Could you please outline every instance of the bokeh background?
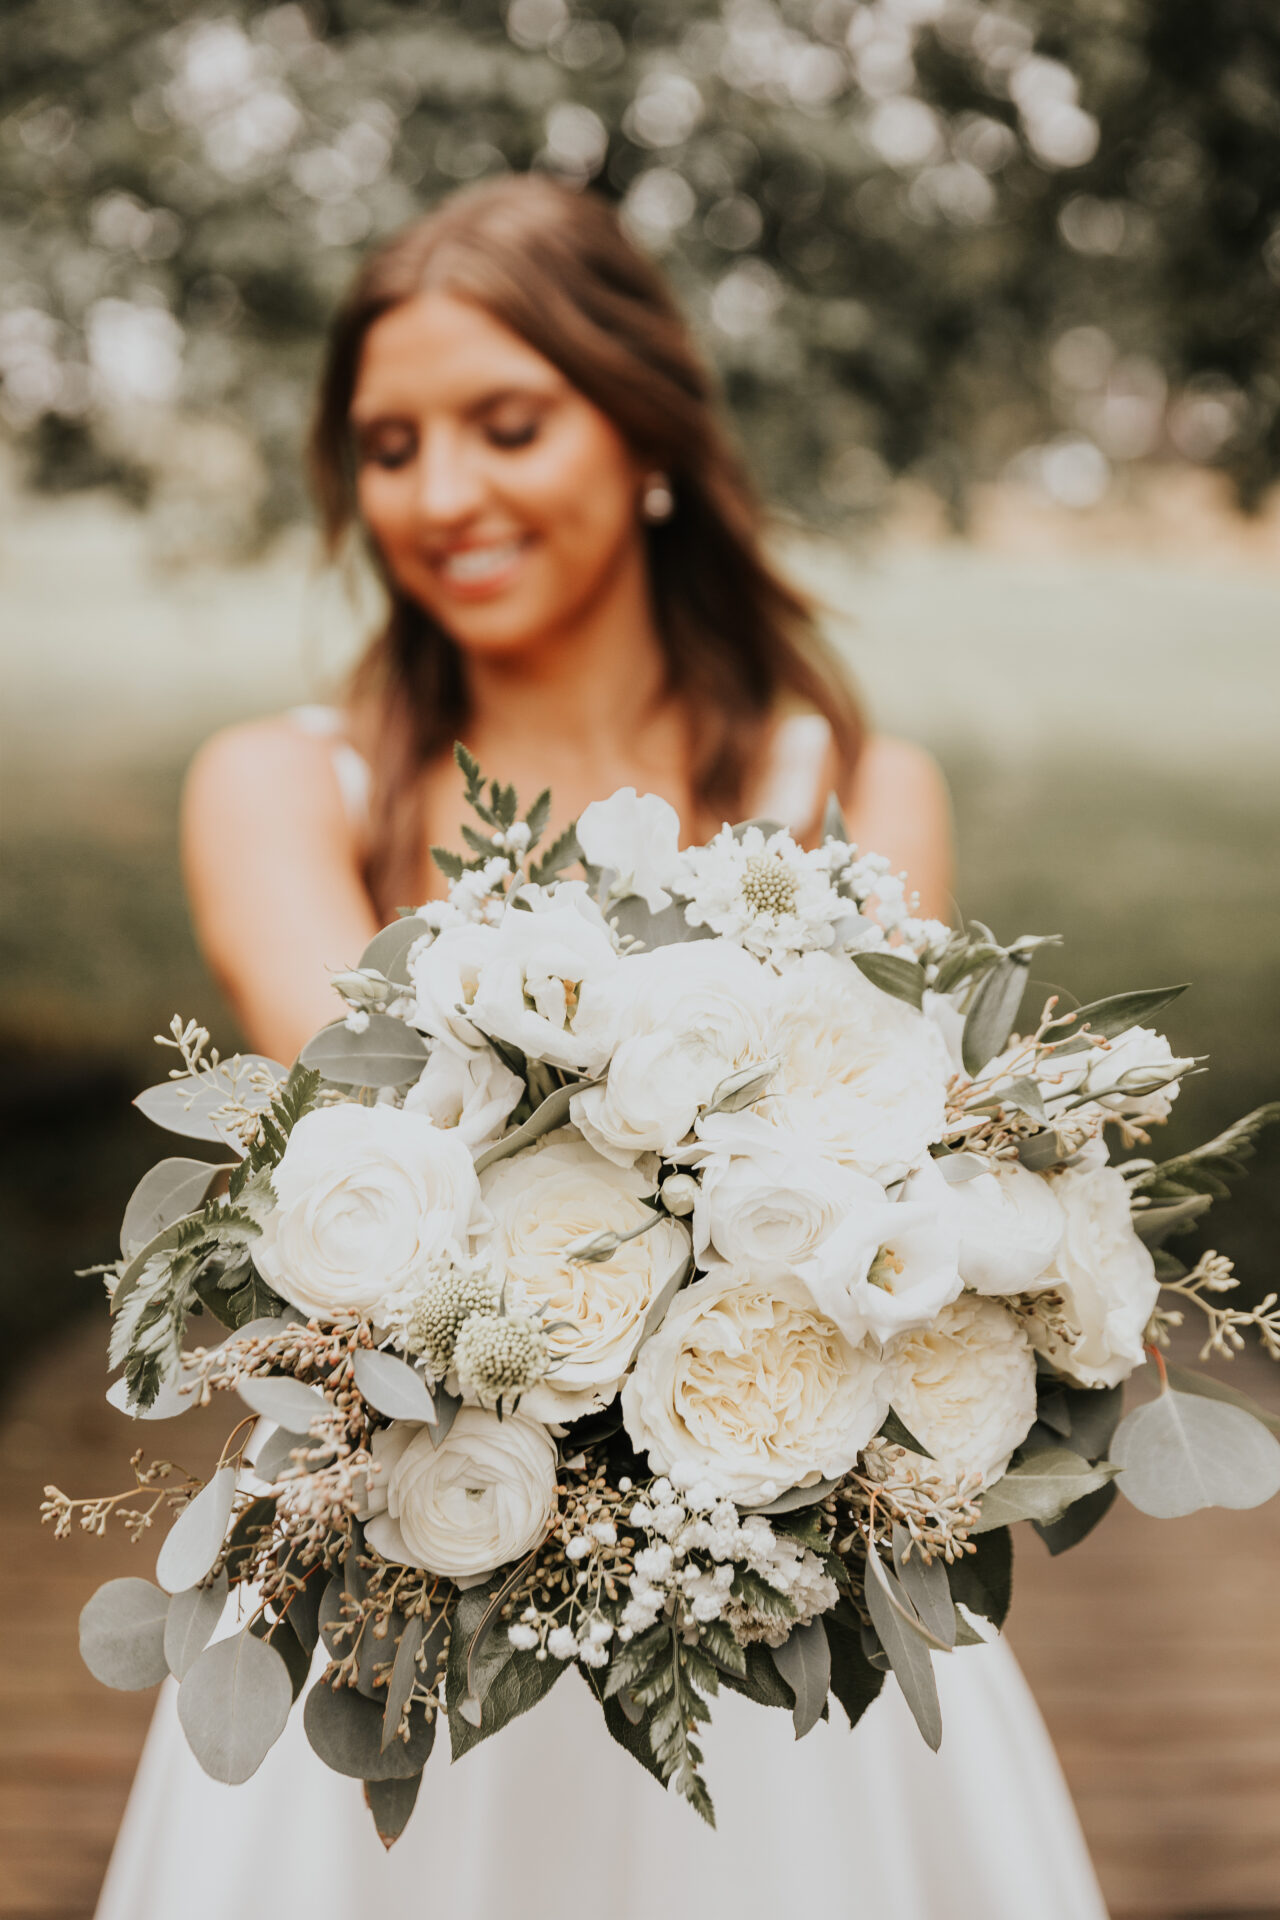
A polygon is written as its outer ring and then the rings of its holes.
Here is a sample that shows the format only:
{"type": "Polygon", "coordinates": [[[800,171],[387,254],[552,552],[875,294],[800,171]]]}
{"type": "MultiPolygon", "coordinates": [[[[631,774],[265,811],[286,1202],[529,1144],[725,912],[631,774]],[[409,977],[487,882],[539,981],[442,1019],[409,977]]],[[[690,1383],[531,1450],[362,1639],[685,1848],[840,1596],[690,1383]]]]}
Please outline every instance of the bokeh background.
{"type": "MultiPolygon", "coordinates": [[[[318,0],[269,8],[211,0],[9,0],[0,39],[0,606],[7,666],[0,781],[8,901],[0,934],[0,1096],[9,1115],[0,1359],[7,1375],[4,1522],[24,1545],[0,1576],[6,1620],[0,1691],[18,1734],[0,1757],[0,1920],[89,1914],[149,1702],[105,1695],[76,1670],[73,1616],[95,1577],[135,1568],[127,1548],[55,1547],[32,1523],[45,1479],[99,1491],[124,1463],[129,1434],[101,1409],[101,1300],[74,1269],[107,1257],[128,1189],[161,1146],[127,1102],[161,1070],[150,1039],[177,1009],[237,1038],[190,939],[176,858],[176,795],[191,749],[218,724],[329,691],[372,619],[368,584],[320,565],[300,457],[323,326],[362,249],[456,185],[505,168],[543,168],[608,195],[673,277],[776,515],[779,551],[818,593],[877,723],[928,742],[955,792],[963,906],[1001,931],[1062,932],[1047,975],[1078,994],[1193,979],[1167,1021],[1180,1051],[1211,1056],[1179,1101],[1167,1145],[1189,1144],[1280,1089],[1280,13],[1264,0],[318,0]]],[[[1280,1524],[1267,1511],[1155,1527],[1122,1510],[1053,1572],[1029,1541],[1013,1636],[1050,1717],[1116,1914],[1280,1914],[1280,1524]]],[[[1253,1297],[1276,1286],[1280,1154],[1273,1140],[1213,1243],[1233,1251],[1253,1297]]],[[[1240,1382],[1275,1404],[1278,1386],[1244,1359],[1240,1382]]]]}

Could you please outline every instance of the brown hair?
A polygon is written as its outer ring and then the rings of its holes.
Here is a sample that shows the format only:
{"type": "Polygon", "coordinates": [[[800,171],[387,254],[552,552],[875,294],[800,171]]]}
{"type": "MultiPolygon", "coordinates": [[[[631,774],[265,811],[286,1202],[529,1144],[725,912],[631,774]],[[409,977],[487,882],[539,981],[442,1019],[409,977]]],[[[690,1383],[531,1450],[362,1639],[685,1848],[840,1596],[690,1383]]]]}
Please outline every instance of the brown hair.
{"type": "MultiPolygon", "coordinates": [[[[452,194],[434,211],[368,255],[333,323],[312,439],[312,473],[331,554],[357,517],[354,455],[348,417],[367,329],[386,311],[431,288],[477,303],[534,347],[608,417],[634,451],[670,475],[676,504],[672,518],[646,528],[655,612],[670,677],[690,717],[695,797],[714,820],[735,817],[779,693],[788,692],[821,711],[831,723],[844,781],[855,763],[862,736],[857,704],[820,642],[810,604],[775,572],[761,549],[762,512],[738,454],[716,415],[713,385],[662,273],[628,238],[608,202],[536,174],[501,177],[452,194]]],[[[416,894],[422,853],[421,769],[466,730],[466,686],[459,650],[442,628],[387,580],[392,610],[353,673],[347,697],[371,715],[374,786],[366,880],[375,903],[386,913],[416,894]]]]}

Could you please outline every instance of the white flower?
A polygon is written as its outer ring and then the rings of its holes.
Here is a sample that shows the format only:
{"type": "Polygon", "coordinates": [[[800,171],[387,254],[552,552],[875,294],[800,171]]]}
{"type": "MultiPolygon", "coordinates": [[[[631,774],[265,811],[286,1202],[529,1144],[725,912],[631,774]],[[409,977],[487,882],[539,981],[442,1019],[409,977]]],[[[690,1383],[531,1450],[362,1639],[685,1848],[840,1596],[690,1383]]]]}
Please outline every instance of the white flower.
{"type": "Polygon", "coordinates": [[[493,1570],[529,1552],[545,1536],[556,1506],[556,1445],[545,1428],[522,1414],[498,1416],[474,1407],[462,1407],[445,1437],[437,1443],[428,1427],[400,1421],[374,1434],[371,1451],[382,1472],[371,1482],[366,1530],[367,1542],[389,1562],[418,1567],[466,1585],[476,1584],[493,1570]]]}
{"type": "Polygon", "coordinates": [[[889,1377],[871,1352],[854,1346],[816,1309],[798,1281],[788,1278],[765,1280],[742,1270],[723,1268],[678,1295],[659,1330],[644,1345],[622,1395],[624,1422],[632,1442],[660,1473],[687,1462],[711,1488],[741,1503],[761,1502],[788,1488],[843,1474],[882,1423],[889,1405],[889,1377]]]}
{"type": "Polygon", "coordinates": [[[460,1137],[475,1154],[498,1135],[525,1091],[523,1081],[508,1069],[489,1046],[466,1047],[451,1037],[436,1039],[418,1082],[405,1097],[404,1111],[424,1113],[440,1128],[457,1128],[460,1137]]]}
{"type": "Polygon", "coordinates": [[[701,1182],[693,1214],[694,1249],[701,1267],[719,1261],[747,1268],[760,1275],[798,1270],[855,1205],[884,1204],[881,1186],[837,1162],[816,1156],[802,1140],[767,1124],[757,1113],[715,1115],[703,1122],[699,1137],[710,1151],[700,1165],[701,1182]]]}
{"type": "Polygon", "coordinates": [[[1144,1361],[1143,1333],[1160,1294],[1152,1255],[1133,1229],[1126,1181],[1116,1169],[1101,1163],[1104,1150],[1095,1142],[1081,1164],[1051,1177],[1053,1190],[1066,1214],[1066,1230],[1059,1253],[1039,1283],[1062,1296],[1062,1311],[1051,1310],[1043,1292],[1027,1303],[1024,1318],[1032,1342],[1058,1369],[1085,1387],[1115,1386],[1144,1361]]]}
{"type": "Polygon", "coordinates": [[[957,1073],[963,1072],[962,1049],[963,1033],[966,1015],[953,997],[926,988],[923,995],[923,1011],[925,1016],[937,1029],[946,1049],[952,1072],[957,1073]]]}
{"type": "Polygon", "coordinates": [[[720,940],[666,946],[620,960],[606,987],[594,990],[583,1012],[583,1030],[598,1042],[609,1063],[607,1082],[576,1095],[570,1108],[573,1121],[598,1150],[625,1165],[645,1150],[671,1154],[723,1081],[737,1069],[766,1059],[765,1025],[773,981],[768,971],[738,948],[720,940]]]}
{"type": "Polygon", "coordinates": [[[1036,1418],[1036,1367],[1029,1341],[1015,1317],[997,1301],[966,1293],[943,1308],[932,1325],[902,1337],[886,1353],[886,1361],[897,1369],[892,1394],[894,1408],[912,1434],[927,1448],[939,1465],[960,1475],[978,1474],[986,1486],[1001,1477],[1016,1446],[1027,1436],[1036,1418]]]}
{"type": "Polygon", "coordinates": [[[271,1287],[307,1314],[327,1318],[350,1312],[375,1316],[382,1305],[419,1281],[433,1262],[466,1249],[471,1234],[484,1221],[470,1149],[457,1133],[440,1130],[424,1117],[387,1106],[366,1107],[345,1103],[305,1114],[293,1128],[283,1157],[270,1176],[278,1203],[253,1250],[253,1260],[271,1287]]]}
{"type": "Polygon", "coordinates": [[[633,786],[617,790],[609,799],[589,804],[577,821],[577,839],[587,862],[617,877],[611,891],[618,897],[633,893],[643,898],[650,911],[656,913],[672,904],[667,888],[680,871],[678,814],[668,802],[653,794],[638,796],[633,786]]]}
{"type": "Polygon", "coordinates": [[[920,1013],[872,985],[855,965],[827,954],[809,954],[778,979],[768,1047],[781,1063],[757,1109],[768,1121],[804,1139],[813,1150],[887,1183],[903,1176],[943,1132],[949,1064],[937,1031],[920,1013]]]}
{"type": "MultiPolygon", "coordinates": [[[[519,1049],[532,1058],[574,1071],[592,1073],[604,1066],[608,1049],[576,1032],[576,1020],[583,993],[591,984],[605,981],[620,964],[610,935],[598,913],[592,918],[575,898],[559,899],[564,887],[551,900],[533,899],[531,911],[509,906],[484,957],[469,1013],[476,1028],[519,1049]]],[[[522,888],[521,899],[536,890],[522,888]]]]}
{"type": "Polygon", "coordinates": [[[927,1325],[962,1290],[955,1235],[933,1207],[901,1200],[889,1202],[877,1189],[875,1199],[856,1201],[841,1221],[797,1271],[816,1306],[854,1342],[870,1335],[882,1342],[906,1330],[927,1325]]]}
{"type": "Polygon", "coordinates": [[[637,1349],[650,1307],[688,1260],[689,1230],[665,1215],[602,1262],[570,1261],[566,1251],[577,1241],[600,1232],[628,1233],[655,1216],[640,1201],[652,1193],[652,1182],[638,1170],[621,1168],[598,1154],[566,1128],[492,1166],[481,1177],[481,1189],[494,1221],[484,1249],[494,1273],[509,1282],[510,1296],[543,1313],[553,1370],[522,1399],[521,1410],[552,1422],[571,1420],[611,1402],[637,1349]]]}
{"type": "Polygon", "coordinates": [[[496,947],[497,929],[479,924],[446,925],[432,941],[416,943],[410,950],[408,967],[417,997],[410,1024],[424,1033],[475,1048],[484,1044],[483,1037],[466,1015],[479,987],[481,971],[496,947]]]}
{"type": "Polygon", "coordinates": [[[752,825],[735,832],[727,826],[706,846],[687,849],[683,857],[685,874],[677,890],[690,896],[684,912],[690,925],[706,925],[722,936],[740,943],[753,953],[770,958],[832,945],[834,925],[849,915],[849,903],[832,887],[825,853],[806,851],[783,829],[766,836],[760,827],[752,825]]]}
{"type": "Polygon", "coordinates": [[[1166,1037],[1152,1030],[1134,1026],[1117,1037],[1086,1052],[1071,1054],[1057,1060],[1051,1055],[1038,1071],[1050,1096],[1073,1095],[1088,1097],[1113,1113],[1141,1122],[1155,1123],[1167,1119],[1182,1076],[1196,1064],[1193,1058],[1175,1057],[1166,1037]]]}
{"type": "Polygon", "coordinates": [[[910,1176],[903,1190],[904,1198],[934,1207],[939,1217],[959,1238],[958,1266],[964,1284],[979,1293],[1001,1296],[1052,1284],[1045,1274],[1058,1251],[1065,1229],[1065,1217],[1050,1182],[1013,1161],[992,1161],[990,1170],[949,1184],[938,1161],[927,1159],[910,1176]]]}

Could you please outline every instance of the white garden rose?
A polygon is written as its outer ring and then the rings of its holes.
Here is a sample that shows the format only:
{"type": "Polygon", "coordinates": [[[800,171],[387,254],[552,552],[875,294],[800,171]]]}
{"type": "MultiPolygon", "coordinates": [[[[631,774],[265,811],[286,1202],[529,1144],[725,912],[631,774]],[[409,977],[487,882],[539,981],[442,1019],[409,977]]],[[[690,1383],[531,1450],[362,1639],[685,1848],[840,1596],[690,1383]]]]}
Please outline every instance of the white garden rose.
{"type": "Polygon", "coordinates": [[[539,895],[529,901],[532,910],[509,906],[486,953],[469,1010],[474,1026],[533,1058],[574,1072],[597,1073],[607,1061],[607,1047],[577,1031],[576,1020],[587,987],[606,980],[620,964],[609,931],[589,902],[558,896],[539,895]]]}
{"type": "Polygon", "coordinates": [[[875,1354],[850,1342],[815,1306],[799,1282],[789,1277],[765,1279],[740,1269],[721,1268],[678,1295],[659,1330],[645,1343],[622,1393],[624,1422],[631,1441],[659,1474],[681,1468],[740,1504],[765,1503],[787,1489],[842,1475],[882,1423],[889,1406],[889,1376],[875,1354]]]}
{"type": "Polygon", "coordinates": [[[409,1022],[423,1033],[473,1047],[483,1044],[483,1037],[467,1015],[478,988],[481,972],[491,955],[498,937],[496,928],[478,923],[447,925],[431,941],[417,943],[410,951],[408,967],[417,999],[409,1022]]]}
{"type": "Polygon", "coordinates": [[[369,1545],[391,1563],[417,1567],[467,1586],[477,1584],[495,1569],[530,1552],[544,1537],[556,1508],[556,1445],[546,1428],[521,1413],[499,1419],[494,1413],[470,1406],[459,1409],[447,1434],[437,1442],[430,1427],[400,1421],[375,1433],[370,1451],[380,1471],[370,1485],[365,1533],[369,1545]]]}
{"type": "Polygon", "coordinates": [[[456,1128],[460,1137],[475,1154],[498,1135],[526,1090],[521,1079],[509,1070],[488,1045],[470,1048],[450,1038],[437,1038],[432,1045],[429,1059],[418,1081],[405,1097],[404,1111],[423,1113],[440,1128],[456,1128]]]}
{"type": "Polygon", "coordinates": [[[466,1251],[472,1234],[484,1221],[471,1152],[457,1132],[438,1129],[426,1117],[387,1106],[366,1107],[345,1103],[307,1113],[294,1126],[283,1157],[270,1176],[277,1201],[252,1252],[255,1263],[273,1289],[308,1315],[326,1319],[352,1312],[372,1316],[421,1278],[434,1261],[466,1251]]]}
{"type": "Polygon", "coordinates": [[[567,1248],[597,1233],[628,1234],[654,1217],[642,1199],[653,1194],[652,1178],[604,1159],[570,1129],[564,1129],[492,1166],[481,1177],[481,1190],[494,1222],[482,1251],[515,1300],[542,1312],[553,1368],[546,1378],[525,1392],[520,1409],[538,1419],[564,1423],[612,1402],[640,1343],[645,1321],[655,1301],[686,1265],[691,1240],[686,1226],[665,1216],[600,1262],[569,1260],[567,1248]]]}
{"type": "Polygon", "coordinates": [[[1160,1293],[1152,1255],[1133,1229],[1127,1184],[1118,1170],[1103,1163],[1105,1149],[1095,1142],[1078,1165],[1051,1177],[1053,1190],[1067,1218],[1060,1252],[1040,1281],[1052,1294],[1040,1293],[1028,1302],[1024,1318],[1032,1342],[1054,1367],[1085,1387],[1114,1387],[1144,1361],[1143,1334],[1160,1293]],[[1053,1295],[1061,1296],[1061,1308],[1053,1304],[1053,1295]]]}
{"type": "Polygon", "coordinates": [[[824,953],[811,953],[789,968],[778,981],[768,1050],[780,1058],[780,1067],[758,1109],[768,1121],[808,1140],[813,1150],[887,1183],[903,1176],[942,1132],[950,1064],[936,1028],[917,1011],[878,989],[851,963],[824,953]]]}
{"type": "Polygon", "coordinates": [[[857,1202],[796,1272],[818,1308],[854,1342],[870,1337],[883,1342],[911,1328],[927,1325],[962,1289],[955,1234],[932,1206],[889,1200],[869,1181],[876,1198],[857,1202]]]}
{"type": "Polygon", "coordinates": [[[640,1152],[671,1153],[690,1131],[700,1110],[711,1101],[721,1083],[738,1069],[766,1059],[765,1026],[773,981],[767,970],[738,947],[718,940],[666,946],[622,959],[605,987],[593,990],[583,1007],[582,1026],[609,1060],[607,1081],[575,1096],[570,1112],[574,1122],[599,1151],[626,1165],[640,1152]]]}
{"type": "Polygon", "coordinates": [[[668,802],[653,793],[638,796],[633,786],[617,790],[608,800],[590,803],[577,820],[577,840],[587,862],[616,876],[615,893],[639,895],[653,914],[671,905],[671,894],[666,890],[680,872],[678,814],[668,802]]]}
{"type": "Polygon", "coordinates": [[[1020,1293],[1051,1284],[1045,1275],[1060,1248],[1066,1219],[1049,1181],[1013,1161],[995,1161],[987,1171],[949,1183],[939,1162],[928,1158],[909,1176],[902,1197],[935,1207],[939,1217],[958,1237],[958,1266],[964,1284],[978,1293],[997,1295],[1020,1293]]]}
{"type": "Polygon", "coordinates": [[[886,1350],[885,1359],[896,1371],[892,1392],[893,1409],[940,1466],[959,1475],[978,1474],[986,1487],[1002,1476],[1012,1454],[1034,1424],[1037,1408],[1035,1359],[1029,1341],[1014,1315],[999,1303],[967,1292],[942,1309],[933,1324],[902,1337],[886,1350]]]}
{"type": "Polygon", "coordinates": [[[877,1183],[836,1162],[816,1156],[803,1141],[767,1124],[756,1112],[715,1115],[704,1122],[699,1133],[708,1153],[699,1163],[700,1184],[693,1214],[694,1249],[700,1267],[722,1262],[765,1275],[797,1270],[813,1255],[854,1206],[883,1205],[884,1193],[877,1183]]]}

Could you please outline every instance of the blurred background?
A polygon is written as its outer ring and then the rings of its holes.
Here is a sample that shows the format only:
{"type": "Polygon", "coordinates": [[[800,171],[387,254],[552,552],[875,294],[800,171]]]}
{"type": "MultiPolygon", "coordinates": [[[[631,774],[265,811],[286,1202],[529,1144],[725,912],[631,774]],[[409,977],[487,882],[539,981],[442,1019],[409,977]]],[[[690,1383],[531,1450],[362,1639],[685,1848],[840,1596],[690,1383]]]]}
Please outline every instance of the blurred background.
{"type": "MultiPolygon", "coordinates": [[[[1079,995],[1192,979],[1167,1022],[1178,1051],[1210,1055],[1210,1075],[1187,1083],[1161,1151],[1192,1143],[1280,1089],[1280,12],[1258,0],[357,0],[265,7],[175,0],[10,0],[0,41],[0,592],[7,681],[0,768],[7,904],[0,940],[0,1097],[10,1118],[1,1292],[7,1382],[3,1519],[24,1545],[1,1572],[0,1700],[17,1735],[0,1755],[0,1920],[88,1915],[150,1704],[97,1689],[75,1661],[74,1614],[96,1579],[146,1568],[120,1544],[55,1547],[33,1524],[46,1478],[83,1493],[114,1485],[132,1441],[101,1405],[103,1322],[98,1283],[73,1271],[108,1256],[129,1187],[164,1147],[127,1103],[164,1069],[150,1038],[180,1009],[232,1047],[236,1033],[192,946],[176,858],[176,799],[189,753],[218,724],[330,692],[371,624],[368,587],[320,565],[300,457],[325,322],[363,249],[456,185],[505,168],[542,168],[608,195],[674,279],[776,515],[779,550],[817,592],[877,724],[928,742],[955,793],[963,907],[1001,933],[1061,931],[1051,978],[1079,995]]],[[[1122,1504],[1084,1548],[1051,1569],[1033,1539],[1023,1545],[1013,1637],[1050,1719],[1116,1915],[1280,1915],[1280,1522],[1267,1511],[1157,1526],[1122,1504]]],[[[1211,1243],[1235,1254],[1251,1298],[1276,1286],[1280,1152],[1272,1139],[1211,1243]]],[[[1242,1358],[1239,1384],[1277,1404],[1266,1368],[1242,1358]]]]}

